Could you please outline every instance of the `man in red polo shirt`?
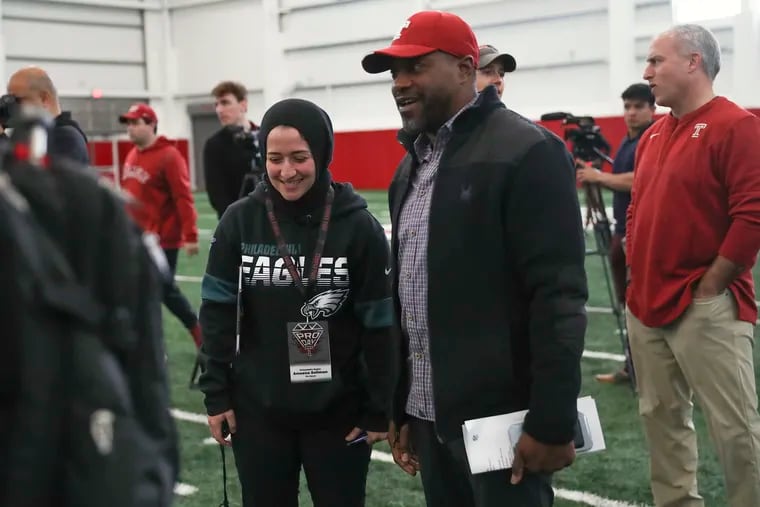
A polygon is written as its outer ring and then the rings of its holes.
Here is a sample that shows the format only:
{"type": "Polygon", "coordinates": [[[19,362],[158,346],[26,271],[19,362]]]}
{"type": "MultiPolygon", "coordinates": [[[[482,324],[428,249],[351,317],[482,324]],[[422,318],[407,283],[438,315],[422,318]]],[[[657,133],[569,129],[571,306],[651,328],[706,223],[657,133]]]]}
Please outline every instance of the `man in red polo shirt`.
{"type": "MultiPolygon", "coordinates": [[[[126,124],[129,137],[135,145],[126,157],[121,177],[121,187],[135,199],[134,205],[129,207],[131,214],[143,230],[157,234],[173,275],[176,268],[179,247],[184,247],[188,255],[198,254],[198,233],[196,223],[197,215],[191,190],[188,168],[180,153],[166,137],[157,135],[157,116],[154,110],[146,104],[139,103],[131,106],[128,112],[119,117],[120,122],[126,124]]],[[[197,348],[202,343],[201,332],[196,313],[173,279],[166,284],[164,292],[164,303],[189,331],[197,348]]]]}
{"type": "Polygon", "coordinates": [[[671,113],[660,119],[643,135],[637,150],[632,197],[627,220],[627,262],[631,273],[627,297],[629,334],[640,398],[639,407],[649,444],[652,489],[656,506],[703,507],[697,484],[697,439],[692,420],[692,398],[695,394],[706,416],[709,431],[724,473],[729,504],[734,507],[760,506],[760,423],[753,362],[753,330],[757,317],[752,273],[760,243],[760,119],[713,91],[713,81],[720,68],[720,48],[713,34],[696,24],[675,27],[658,36],[651,45],[644,77],[650,84],[657,103],[671,108],[671,113]]]}

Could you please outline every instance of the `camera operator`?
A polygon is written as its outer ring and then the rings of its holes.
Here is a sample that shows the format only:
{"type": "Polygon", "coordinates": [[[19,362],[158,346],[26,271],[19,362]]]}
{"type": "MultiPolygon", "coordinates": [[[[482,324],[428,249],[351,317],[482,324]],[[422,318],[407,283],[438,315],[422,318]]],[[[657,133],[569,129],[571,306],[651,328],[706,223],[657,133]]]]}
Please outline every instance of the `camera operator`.
{"type": "MultiPolygon", "coordinates": [[[[649,85],[642,83],[637,83],[628,87],[622,94],[625,124],[628,130],[619,147],[614,161],[612,173],[605,173],[585,162],[577,160],[577,181],[584,183],[597,183],[613,191],[613,215],[616,222],[610,245],[610,260],[617,299],[621,304],[625,304],[626,268],[623,240],[625,236],[626,212],[631,199],[631,190],[633,182],[634,156],[641,135],[652,123],[655,110],[655,100],[649,85]]],[[[614,373],[596,375],[597,381],[609,383],[627,382],[630,377],[626,367],[614,373]]]]}
{"type": "Polygon", "coordinates": [[[7,95],[2,98],[3,120],[11,122],[3,127],[12,126],[12,119],[18,107],[27,105],[41,108],[48,112],[54,119],[54,124],[48,140],[48,154],[53,158],[65,158],[84,165],[89,165],[90,161],[87,146],[87,139],[77,122],[72,119],[70,112],[61,110],[57,91],[52,81],[46,72],[40,68],[30,67],[18,71],[11,76],[7,86],[7,95]]]}
{"type": "Polygon", "coordinates": [[[491,45],[481,45],[479,48],[479,62],[476,77],[476,84],[479,94],[488,86],[493,84],[496,88],[500,99],[502,97],[504,89],[504,79],[505,73],[513,72],[516,68],[516,60],[512,55],[505,53],[500,53],[497,48],[491,45]]]}
{"type": "Polygon", "coordinates": [[[215,111],[223,127],[206,141],[203,151],[204,170],[207,193],[211,204],[220,219],[228,206],[252,190],[260,175],[262,168],[258,155],[258,126],[248,120],[246,116],[248,106],[246,89],[242,84],[230,81],[222,81],[211,92],[215,99],[215,111]]]}

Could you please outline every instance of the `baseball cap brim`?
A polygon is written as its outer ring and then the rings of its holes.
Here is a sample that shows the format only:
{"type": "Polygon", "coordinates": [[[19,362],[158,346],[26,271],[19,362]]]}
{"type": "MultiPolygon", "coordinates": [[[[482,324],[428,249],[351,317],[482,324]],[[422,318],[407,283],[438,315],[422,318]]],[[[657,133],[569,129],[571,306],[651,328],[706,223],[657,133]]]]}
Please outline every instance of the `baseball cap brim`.
{"type": "Polygon", "coordinates": [[[119,122],[122,123],[126,123],[127,120],[132,120],[137,119],[143,117],[140,113],[136,111],[137,112],[127,113],[119,116],[119,122]]]}
{"type": "Polygon", "coordinates": [[[514,57],[510,54],[502,53],[504,54],[488,55],[482,56],[479,63],[479,68],[484,68],[494,62],[499,62],[503,65],[505,72],[513,72],[516,68],[516,61],[514,57]]]}
{"type": "Polygon", "coordinates": [[[364,57],[362,61],[362,66],[366,72],[371,74],[380,73],[389,70],[393,59],[400,58],[414,58],[426,55],[436,51],[438,49],[420,45],[395,45],[374,52],[364,57]]]}

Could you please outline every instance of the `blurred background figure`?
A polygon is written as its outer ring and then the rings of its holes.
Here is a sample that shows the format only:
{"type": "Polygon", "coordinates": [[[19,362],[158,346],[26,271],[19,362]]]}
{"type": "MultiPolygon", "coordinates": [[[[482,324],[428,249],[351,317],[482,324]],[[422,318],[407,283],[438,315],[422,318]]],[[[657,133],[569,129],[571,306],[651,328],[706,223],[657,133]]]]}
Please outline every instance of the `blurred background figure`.
{"type": "Polygon", "coordinates": [[[481,45],[479,48],[479,62],[476,77],[476,83],[478,92],[482,92],[484,88],[490,85],[495,85],[500,99],[503,95],[504,89],[504,77],[506,73],[514,72],[516,68],[516,60],[512,55],[505,53],[500,53],[493,45],[481,45]]]}
{"type": "Polygon", "coordinates": [[[170,267],[172,275],[165,287],[164,304],[183,324],[190,333],[198,349],[202,340],[197,315],[174,281],[177,264],[179,247],[183,247],[189,256],[198,254],[198,232],[196,224],[197,215],[191,190],[187,164],[179,152],[166,137],[157,135],[158,118],[154,110],[146,104],[138,103],[131,106],[127,112],[119,117],[119,121],[127,125],[127,133],[135,145],[128,154],[121,174],[121,188],[136,200],[130,210],[137,223],[146,231],[157,235],[170,267]]]}
{"type": "Polygon", "coordinates": [[[263,168],[258,155],[258,126],[246,118],[248,110],[247,92],[244,85],[231,81],[222,81],[211,91],[215,101],[215,111],[222,126],[204,145],[203,154],[206,188],[210,203],[220,218],[228,206],[254,189],[255,185],[260,179],[263,168]]]}

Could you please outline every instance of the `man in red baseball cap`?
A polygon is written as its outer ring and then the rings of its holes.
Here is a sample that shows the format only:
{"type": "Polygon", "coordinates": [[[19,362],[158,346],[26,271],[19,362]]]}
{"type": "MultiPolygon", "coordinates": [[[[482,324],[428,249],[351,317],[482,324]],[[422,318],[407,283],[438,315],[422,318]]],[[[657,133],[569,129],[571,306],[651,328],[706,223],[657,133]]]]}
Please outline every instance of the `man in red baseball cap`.
{"type": "Polygon", "coordinates": [[[573,463],[581,357],[586,326],[585,305],[587,298],[584,239],[573,162],[562,140],[534,122],[506,108],[493,85],[477,93],[476,80],[480,50],[469,24],[454,14],[431,11],[412,15],[389,46],[367,55],[361,63],[368,73],[391,72],[393,96],[404,126],[398,136],[408,153],[397,169],[389,190],[394,266],[393,294],[402,352],[388,435],[395,462],[411,476],[420,471],[428,507],[452,506],[491,507],[511,505],[546,507],[554,503],[550,474],[573,463]],[[467,420],[519,411],[529,410],[515,445],[515,457],[511,470],[470,474],[461,427],[467,420]]]}
{"type": "MultiPolygon", "coordinates": [[[[199,250],[198,244],[197,215],[192,194],[187,164],[177,148],[166,137],[157,135],[157,116],[153,108],[144,103],[134,103],[125,114],[119,115],[119,121],[127,125],[127,132],[134,145],[126,157],[120,179],[121,188],[135,199],[135,204],[129,208],[130,213],[143,230],[157,235],[173,275],[176,269],[179,248],[183,247],[188,255],[196,255],[199,250]]],[[[164,304],[183,324],[193,338],[196,347],[200,347],[202,336],[196,312],[172,279],[167,281],[164,288],[164,304]]]]}
{"type": "Polygon", "coordinates": [[[130,107],[126,113],[121,115],[119,118],[120,123],[128,123],[128,120],[136,120],[142,118],[146,123],[157,124],[158,119],[155,112],[148,104],[142,103],[135,103],[130,107]]]}

